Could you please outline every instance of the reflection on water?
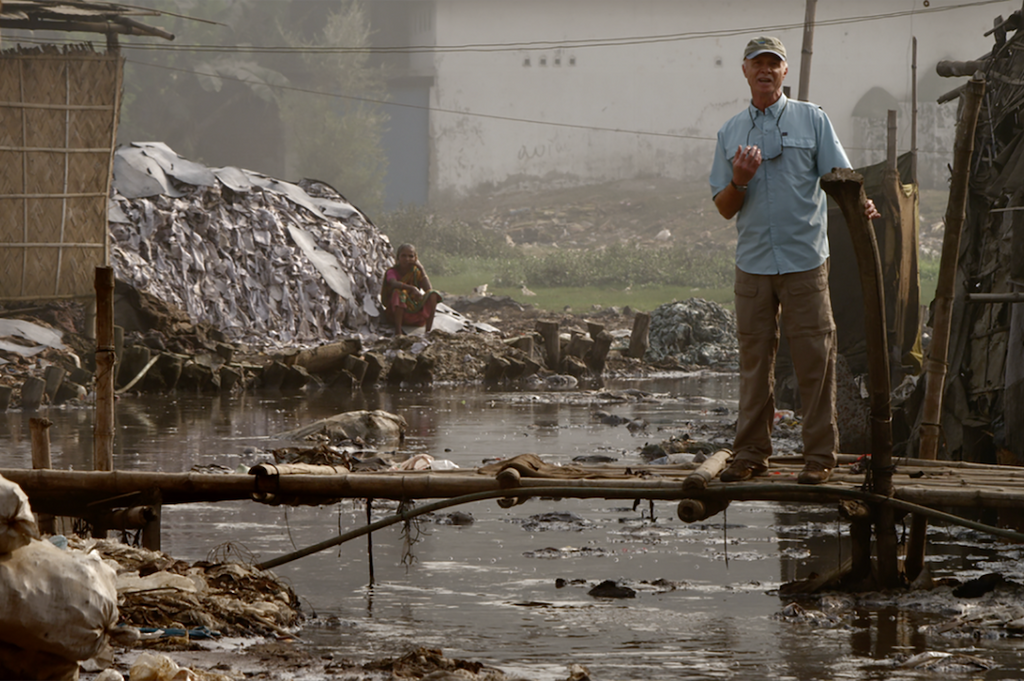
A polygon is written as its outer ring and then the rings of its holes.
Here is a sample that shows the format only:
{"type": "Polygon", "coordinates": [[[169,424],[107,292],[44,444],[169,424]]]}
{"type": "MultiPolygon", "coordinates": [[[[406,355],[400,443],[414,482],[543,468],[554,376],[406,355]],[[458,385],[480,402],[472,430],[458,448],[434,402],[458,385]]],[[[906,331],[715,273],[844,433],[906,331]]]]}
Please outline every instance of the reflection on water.
{"type": "MultiPolygon", "coordinates": [[[[371,587],[366,538],[279,567],[274,571],[294,585],[312,619],[301,635],[310,646],[353,658],[400,654],[419,644],[442,648],[450,656],[480,660],[532,679],[565,679],[567,663],[584,663],[596,679],[889,679],[919,678],[886,662],[895,654],[954,648],[956,641],[929,641],[916,631],[926,616],[883,607],[859,610],[840,625],[824,629],[777,620],[781,605],[773,590],[782,582],[834,569],[849,553],[845,530],[833,508],[759,502],[733,504],[725,514],[691,526],[680,523],[670,502],[637,505],[621,501],[533,500],[506,510],[489,501],[464,507],[476,520],[469,526],[442,525],[426,520],[408,529],[395,525],[372,536],[375,585],[371,587]],[[638,591],[635,599],[607,600],[587,596],[588,588],[604,579],[621,580],[638,591]],[[525,519],[552,510],[574,512],[582,521],[551,526],[525,519]]],[[[575,397],[493,391],[476,388],[436,388],[427,392],[383,391],[354,396],[130,397],[118,401],[114,463],[118,469],[181,471],[196,465],[219,464],[233,469],[263,459],[260,450],[276,446],[275,434],[348,409],[384,409],[402,415],[410,425],[403,453],[424,452],[469,468],[487,459],[533,452],[552,462],[566,463],[576,455],[601,453],[630,464],[642,446],[684,431],[697,422],[733,419],[735,392],[733,376],[698,376],[613,383],[608,388],[636,387],[663,395],[664,400],[593,404],[575,397]],[[603,426],[590,417],[595,408],[648,421],[648,431],[633,435],[624,427],[603,426]]],[[[176,506],[164,509],[163,547],[170,554],[194,562],[226,542],[233,542],[264,561],[366,523],[366,501],[353,499],[330,507],[269,507],[246,502],[176,506]]],[[[88,469],[92,459],[92,412],[86,409],[48,410],[54,467],[88,469]]],[[[0,414],[0,467],[27,467],[32,465],[27,413],[0,414]]],[[[994,679],[1017,665],[1017,651],[1005,643],[978,641],[975,653],[1000,659],[1005,668],[975,678],[994,679]]],[[[973,541],[971,568],[978,569],[977,555],[996,555],[997,551],[961,534],[943,545],[961,547],[973,541]]],[[[961,560],[953,549],[929,556],[936,566],[961,560]]],[[[374,520],[393,512],[396,504],[377,500],[372,504],[374,520]]]]}

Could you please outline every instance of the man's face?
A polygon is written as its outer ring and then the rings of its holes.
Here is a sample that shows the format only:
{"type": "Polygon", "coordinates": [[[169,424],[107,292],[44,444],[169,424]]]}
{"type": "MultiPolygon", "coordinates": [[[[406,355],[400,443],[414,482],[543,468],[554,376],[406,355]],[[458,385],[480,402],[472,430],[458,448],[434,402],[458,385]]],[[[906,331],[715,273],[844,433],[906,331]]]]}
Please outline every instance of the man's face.
{"type": "Polygon", "coordinates": [[[750,86],[752,95],[771,96],[777,93],[781,93],[783,81],[788,72],[788,64],[776,55],[769,53],[763,53],[755,57],[743,61],[743,72],[750,86]]]}

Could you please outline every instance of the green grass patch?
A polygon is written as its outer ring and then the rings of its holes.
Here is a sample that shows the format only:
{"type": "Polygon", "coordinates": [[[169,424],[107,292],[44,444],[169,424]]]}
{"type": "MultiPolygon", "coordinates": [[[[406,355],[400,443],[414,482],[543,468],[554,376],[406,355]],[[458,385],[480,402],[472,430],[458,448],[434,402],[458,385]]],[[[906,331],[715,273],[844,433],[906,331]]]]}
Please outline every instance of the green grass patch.
{"type": "Polygon", "coordinates": [[[618,245],[587,250],[554,248],[529,251],[511,245],[498,232],[453,221],[443,221],[420,209],[408,208],[388,214],[386,232],[394,247],[406,242],[413,243],[434,287],[451,294],[470,295],[476,287],[487,283],[489,295],[506,295],[544,310],[561,311],[568,307],[578,313],[600,307],[629,307],[648,312],[664,303],[698,296],[731,307],[734,265],[732,249],[714,249],[697,252],[685,246],[659,248],[618,245]],[[531,297],[522,293],[524,285],[537,294],[531,297]]]}
{"type": "Polygon", "coordinates": [[[920,304],[929,306],[934,299],[937,287],[937,282],[940,264],[940,258],[920,258],[919,263],[920,289],[920,304]]]}
{"type": "Polygon", "coordinates": [[[575,313],[584,313],[598,306],[602,308],[628,306],[635,310],[649,312],[664,303],[698,297],[713,301],[731,309],[733,301],[732,286],[711,289],[661,285],[633,287],[628,290],[617,287],[551,287],[537,286],[529,289],[537,295],[531,296],[523,294],[521,287],[495,286],[492,282],[484,261],[469,261],[469,267],[455,275],[431,275],[432,285],[448,294],[461,295],[471,295],[474,288],[483,283],[488,283],[487,294],[508,296],[520,303],[532,305],[540,309],[559,313],[569,306],[575,313]]]}

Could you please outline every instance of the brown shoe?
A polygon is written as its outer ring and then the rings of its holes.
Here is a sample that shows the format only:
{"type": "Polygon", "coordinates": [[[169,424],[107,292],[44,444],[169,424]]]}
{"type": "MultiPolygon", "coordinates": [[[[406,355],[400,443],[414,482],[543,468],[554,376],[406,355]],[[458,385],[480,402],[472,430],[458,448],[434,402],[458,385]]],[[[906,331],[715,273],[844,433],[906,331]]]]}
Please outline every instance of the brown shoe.
{"type": "Polygon", "coordinates": [[[805,466],[798,476],[797,481],[800,484],[821,484],[826,482],[830,479],[832,468],[818,462],[812,461],[805,464],[805,466]]]}
{"type": "Polygon", "coordinates": [[[728,467],[721,472],[719,479],[723,482],[738,482],[750,479],[752,477],[764,474],[767,470],[767,466],[753,461],[737,459],[732,462],[728,467]]]}

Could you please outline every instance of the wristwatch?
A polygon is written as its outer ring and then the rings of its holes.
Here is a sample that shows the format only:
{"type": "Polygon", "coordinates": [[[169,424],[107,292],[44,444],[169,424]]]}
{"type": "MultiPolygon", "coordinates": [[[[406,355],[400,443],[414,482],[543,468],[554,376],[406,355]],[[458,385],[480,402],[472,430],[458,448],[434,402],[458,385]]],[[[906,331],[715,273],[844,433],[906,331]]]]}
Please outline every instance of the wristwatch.
{"type": "Polygon", "coordinates": [[[735,189],[739,191],[744,192],[748,189],[748,185],[744,184],[745,185],[739,185],[734,182],[735,181],[730,181],[730,183],[735,189]]]}

